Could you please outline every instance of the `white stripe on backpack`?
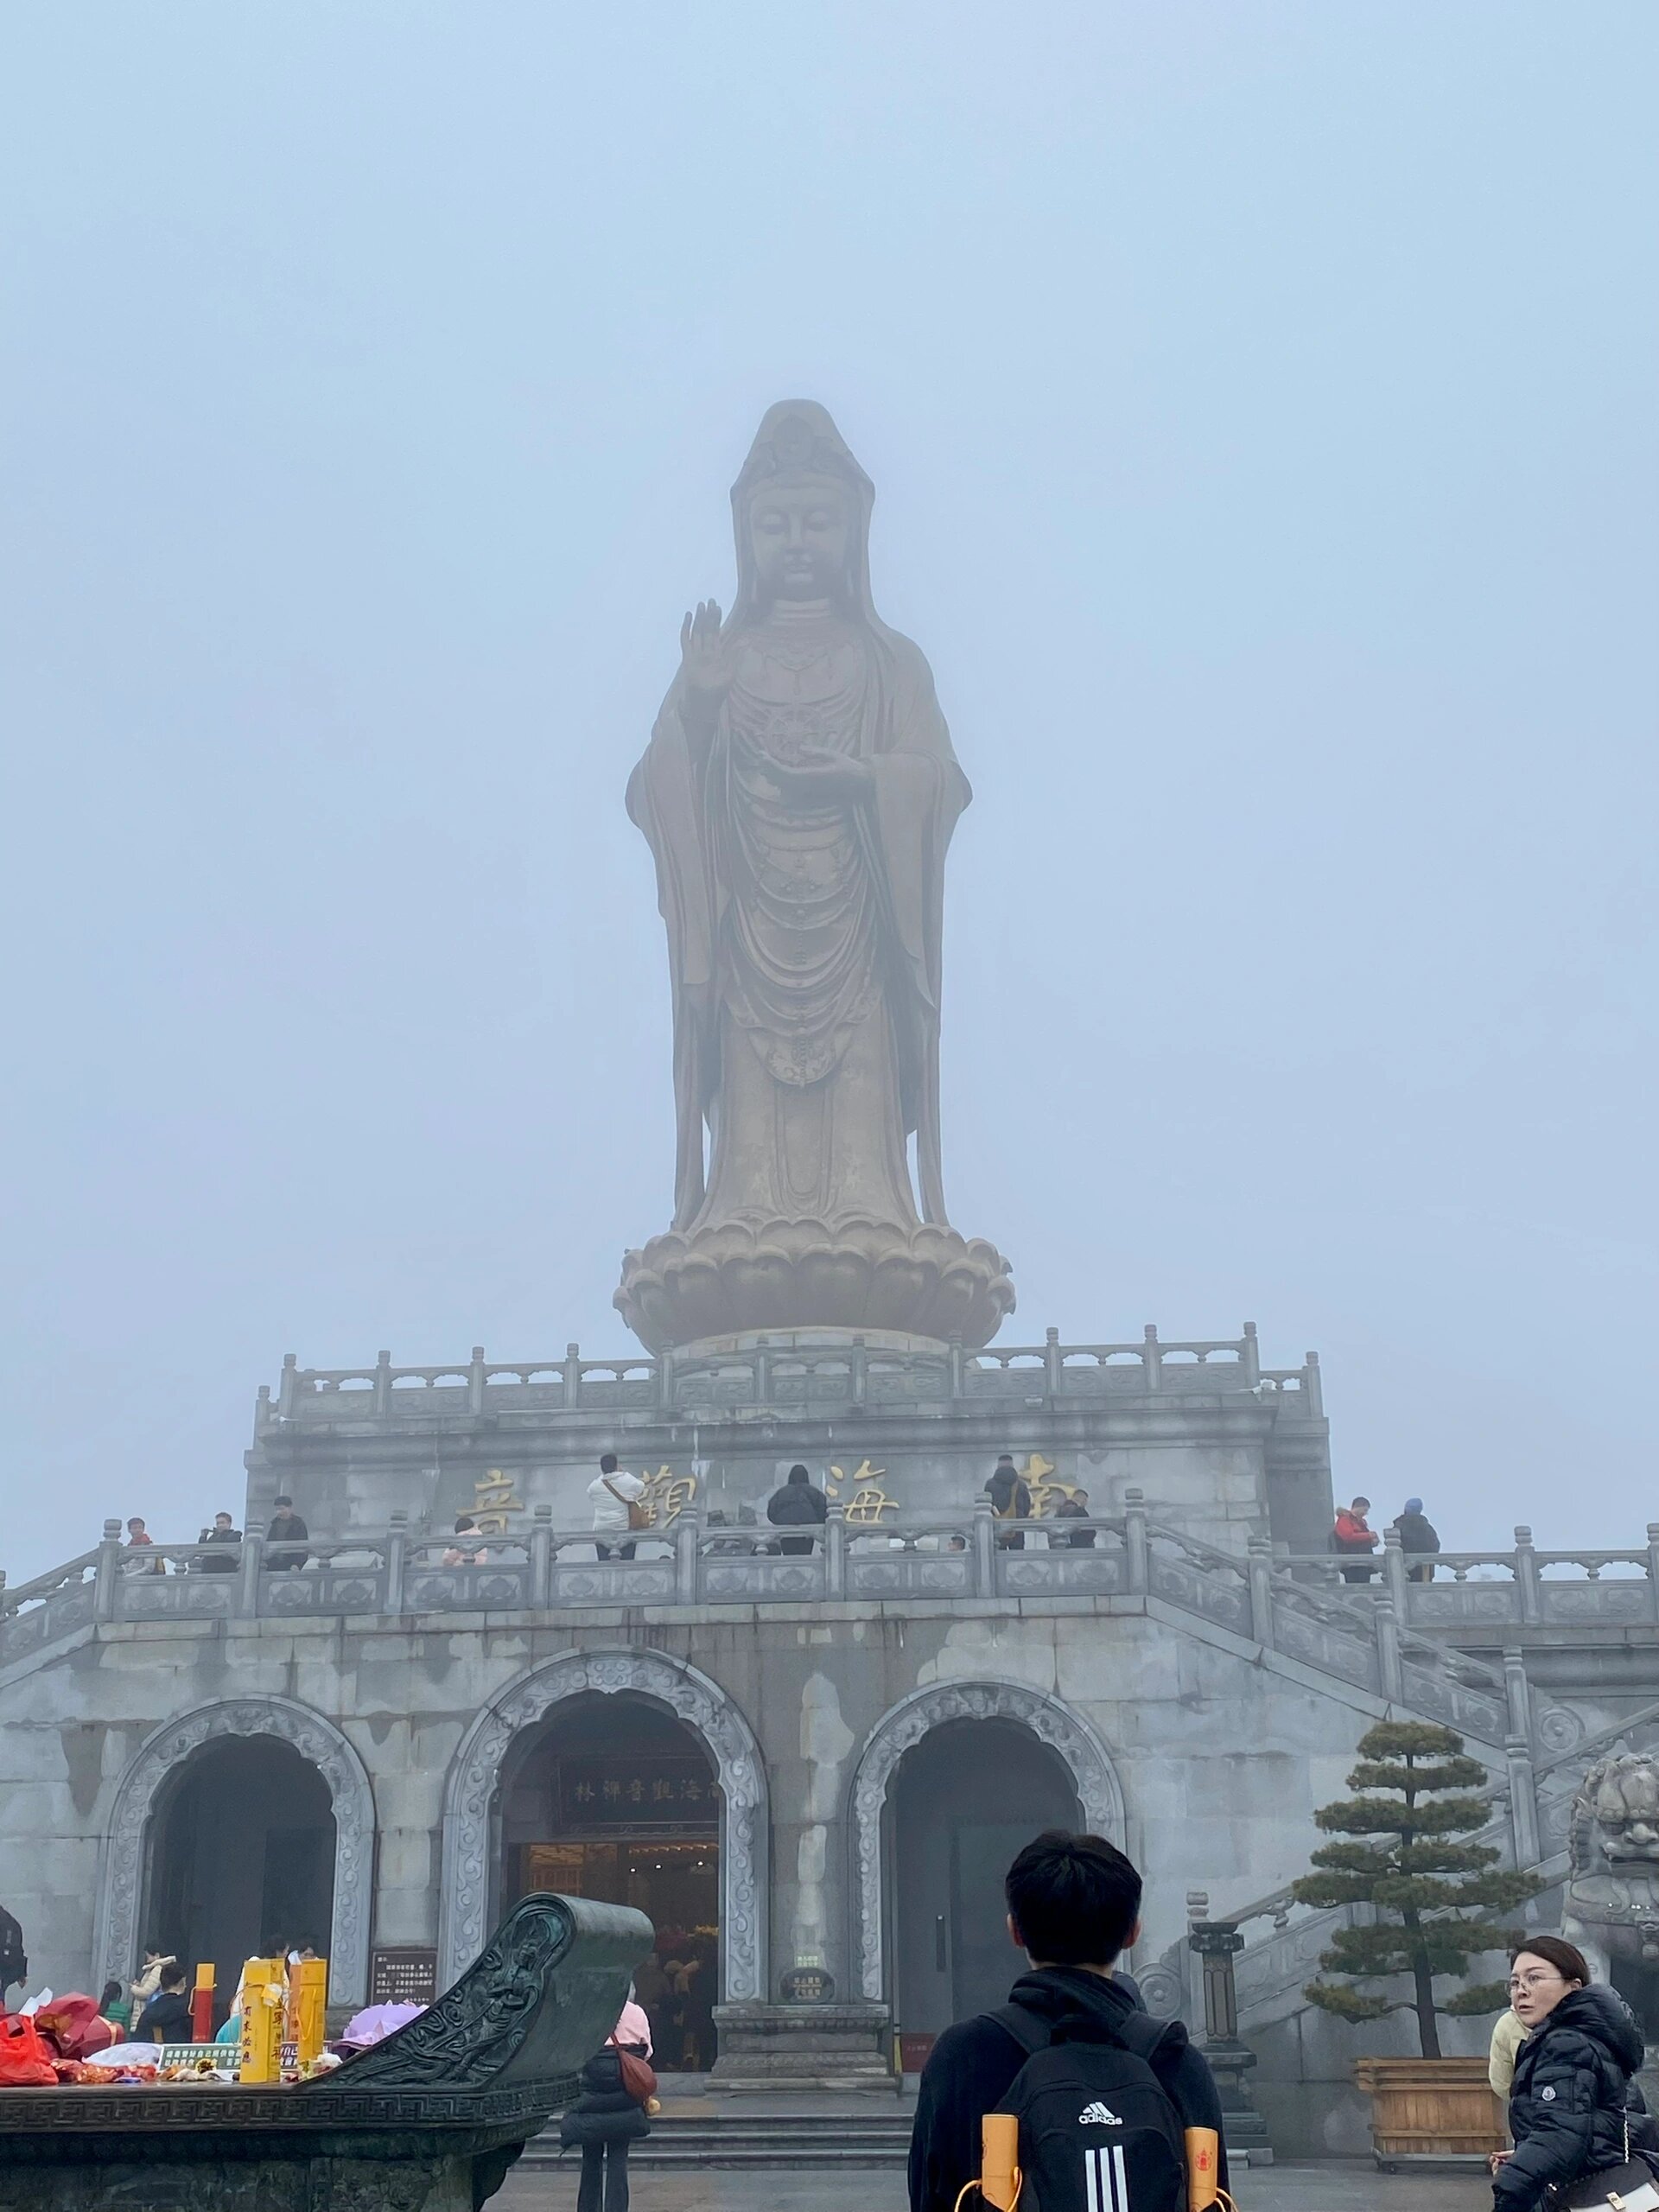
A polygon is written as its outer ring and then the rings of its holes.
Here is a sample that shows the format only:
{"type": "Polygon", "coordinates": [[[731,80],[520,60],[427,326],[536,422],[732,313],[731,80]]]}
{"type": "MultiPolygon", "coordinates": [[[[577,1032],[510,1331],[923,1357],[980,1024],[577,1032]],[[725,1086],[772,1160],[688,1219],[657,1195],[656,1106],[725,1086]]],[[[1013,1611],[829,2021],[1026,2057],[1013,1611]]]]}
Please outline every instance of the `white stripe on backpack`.
{"type": "Polygon", "coordinates": [[[1123,2150],[1121,2145],[1090,2147],[1084,2152],[1088,2189],[1088,2212],[1131,2212],[1123,2150]]]}

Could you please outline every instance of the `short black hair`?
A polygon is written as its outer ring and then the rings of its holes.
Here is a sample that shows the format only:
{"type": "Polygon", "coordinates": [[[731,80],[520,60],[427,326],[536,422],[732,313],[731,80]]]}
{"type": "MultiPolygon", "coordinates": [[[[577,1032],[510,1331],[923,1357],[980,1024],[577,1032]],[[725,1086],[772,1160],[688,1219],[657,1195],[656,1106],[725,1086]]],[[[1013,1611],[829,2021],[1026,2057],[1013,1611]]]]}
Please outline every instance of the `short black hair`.
{"type": "Polygon", "coordinates": [[[1007,1904],[1020,1942],[1033,1961],[1055,1965],[1110,1965],[1129,1941],[1139,1916],[1143,1886],[1141,1878],[1128,1859],[1109,1840],[1098,1835],[1049,1830],[1038,1836],[1015,1857],[1004,1882],[1007,1904]]]}
{"type": "Polygon", "coordinates": [[[291,1507],[293,1503],[292,1497],[284,1494],[277,1496],[273,1502],[276,1508],[291,1507]]]}
{"type": "Polygon", "coordinates": [[[161,1989],[169,1991],[183,1987],[187,1980],[187,1971],[183,1966],[175,1963],[163,1968],[159,1975],[159,1986],[161,1989]]]}
{"type": "Polygon", "coordinates": [[[619,1464],[616,1453],[613,1452],[607,1452],[601,1455],[599,1464],[601,1475],[607,1475],[617,1471],[619,1464]]]}
{"type": "Polygon", "coordinates": [[[100,2012],[112,2002],[119,2001],[123,1995],[123,1985],[119,1980],[112,1979],[105,1981],[99,2000],[100,2012]]]}
{"type": "Polygon", "coordinates": [[[790,1468],[787,1479],[790,1484],[810,1484],[810,1476],[808,1469],[804,1464],[798,1463],[790,1468]]]}
{"type": "Polygon", "coordinates": [[[1548,1936],[1528,1937],[1514,1945],[1510,1954],[1511,1967],[1522,1955],[1529,1954],[1539,1957],[1555,1968],[1567,1981],[1576,1981],[1587,1987],[1594,1980],[1590,1967],[1582,1951],[1564,1939],[1548,1936]]]}
{"type": "Polygon", "coordinates": [[[456,1516],[454,1524],[454,1532],[458,1534],[475,1531],[476,1524],[472,1516],[462,1513],[456,1516]]]}

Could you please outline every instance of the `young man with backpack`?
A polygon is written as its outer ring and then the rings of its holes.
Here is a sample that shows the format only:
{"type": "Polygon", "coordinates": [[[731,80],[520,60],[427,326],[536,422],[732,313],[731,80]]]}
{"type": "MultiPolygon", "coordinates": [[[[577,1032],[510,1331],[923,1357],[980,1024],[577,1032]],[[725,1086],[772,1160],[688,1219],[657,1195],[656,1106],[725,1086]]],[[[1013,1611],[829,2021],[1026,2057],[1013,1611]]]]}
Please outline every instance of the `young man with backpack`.
{"type": "MultiPolygon", "coordinates": [[[[1113,1967],[1138,1934],[1142,1879],[1128,1859],[1103,1837],[1052,1831],[1040,1835],[1017,1855],[1005,1878],[1010,1936],[1031,1961],[1002,2009],[950,2027],[936,2043],[922,2076],[908,2164],[911,2212],[952,2212],[962,2189],[980,2174],[982,2115],[1001,2111],[1019,2116],[1019,2161],[1041,2212],[1187,2212],[1184,2132],[1192,2127],[1221,2133],[1220,2102],[1207,2064],[1180,2022],[1152,2020],[1113,1967]]],[[[1218,2152],[1217,2189],[1227,2186],[1224,2149],[1218,2152]]]]}

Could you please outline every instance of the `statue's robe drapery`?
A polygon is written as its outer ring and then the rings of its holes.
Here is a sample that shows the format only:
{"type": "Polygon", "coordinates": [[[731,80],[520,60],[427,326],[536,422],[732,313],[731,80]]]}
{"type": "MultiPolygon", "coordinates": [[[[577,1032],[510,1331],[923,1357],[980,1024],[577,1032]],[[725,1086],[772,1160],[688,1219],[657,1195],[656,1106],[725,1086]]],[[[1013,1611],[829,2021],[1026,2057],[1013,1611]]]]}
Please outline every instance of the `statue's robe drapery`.
{"type": "Polygon", "coordinates": [[[675,1227],[683,1230],[728,1219],[874,1217],[914,1224],[906,1141],[913,1133],[923,1219],[946,1224],[940,1161],[938,1054],[944,862],[953,825],[969,797],[920,650],[880,623],[868,600],[860,531],[858,592],[826,683],[800,708],[763,696],[743,672],[765,656],[766,621],[743,588],[726,632],[737,674],[712,735],[700,743],[687,722],[677,678],[627,790],[628,810],[652,848],[670,950],[677,1131],[675,1227]],[[864,798],[808,805],[791,803],[765,773],[768,753],[786,760],[798,741],[866,762],[871,784],[864,798]],[[704,1124],[715,1134],[711,1173],[704,1179],[704,1124]]]}

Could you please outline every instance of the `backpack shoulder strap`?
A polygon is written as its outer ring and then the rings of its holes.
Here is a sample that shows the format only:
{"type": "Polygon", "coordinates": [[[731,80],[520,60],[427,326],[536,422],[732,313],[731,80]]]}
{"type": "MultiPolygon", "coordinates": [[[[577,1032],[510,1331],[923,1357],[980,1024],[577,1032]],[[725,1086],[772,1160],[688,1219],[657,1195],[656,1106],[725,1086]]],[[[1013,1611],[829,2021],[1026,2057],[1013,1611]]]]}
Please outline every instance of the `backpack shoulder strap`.
{"type": "Polygon", "coordinates": [[[1039,2015],[1017,2004],[1009,2004],[982,2016],[997,2024],[1017,2044],[1027,2057],[1049,2046],[1052,2037],[1048,2024],[1039,2015]]]}

